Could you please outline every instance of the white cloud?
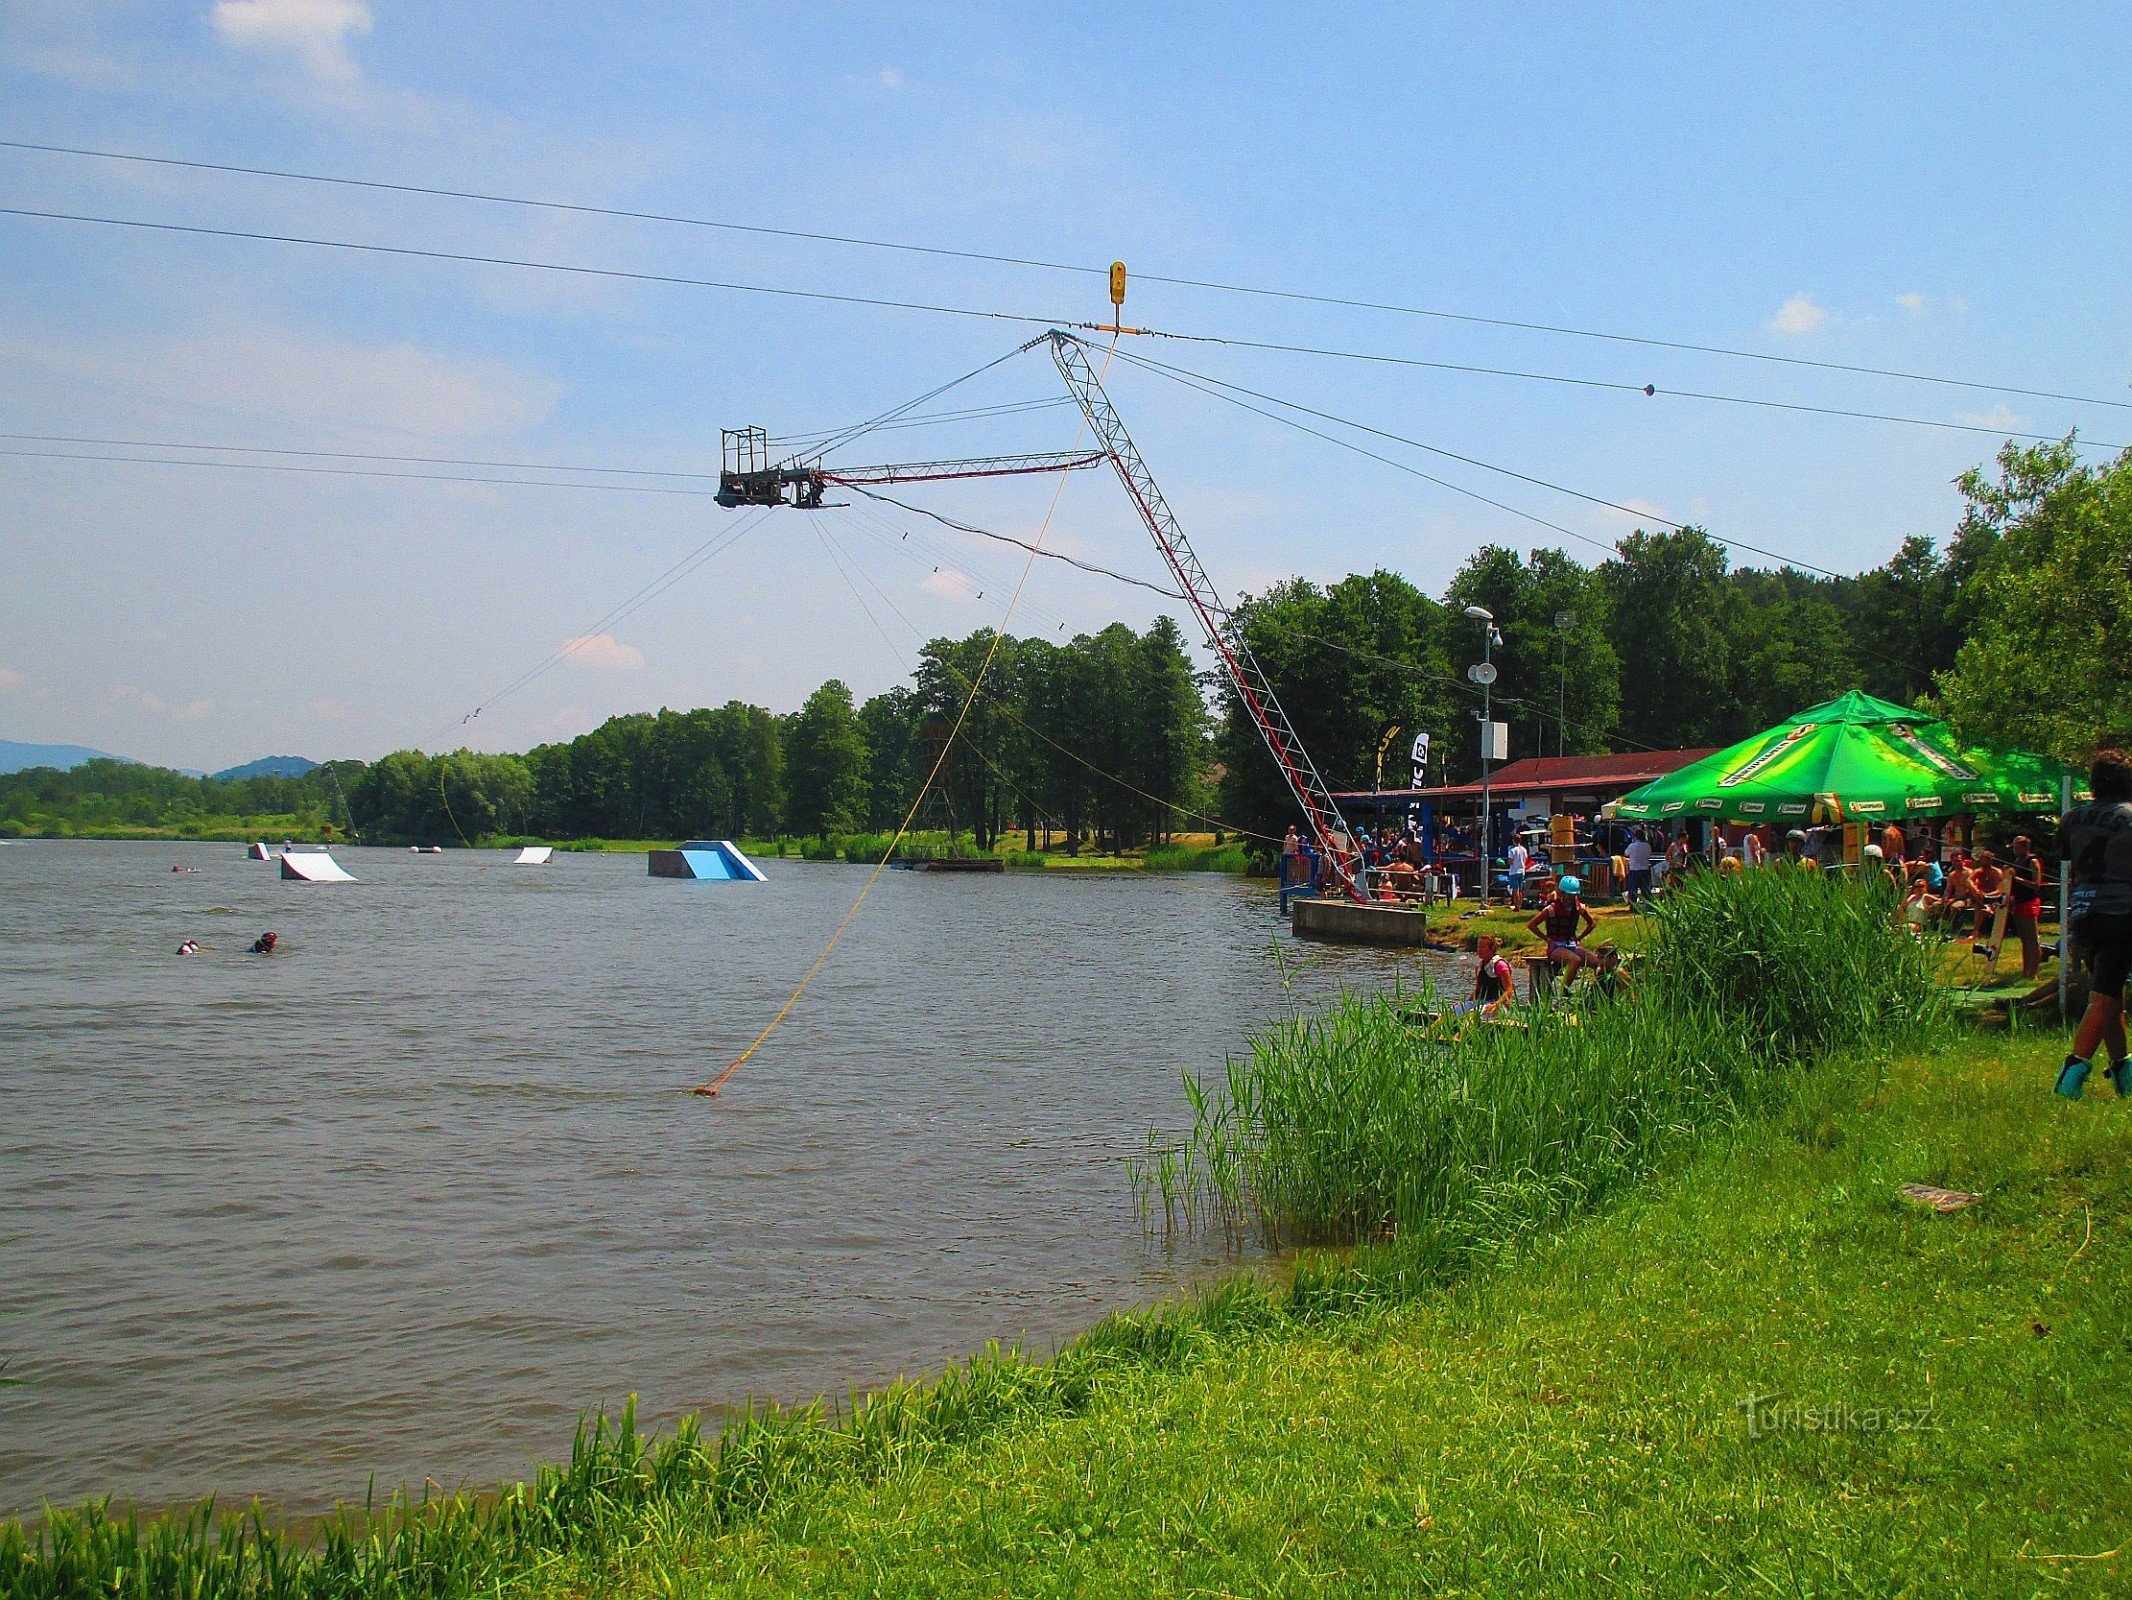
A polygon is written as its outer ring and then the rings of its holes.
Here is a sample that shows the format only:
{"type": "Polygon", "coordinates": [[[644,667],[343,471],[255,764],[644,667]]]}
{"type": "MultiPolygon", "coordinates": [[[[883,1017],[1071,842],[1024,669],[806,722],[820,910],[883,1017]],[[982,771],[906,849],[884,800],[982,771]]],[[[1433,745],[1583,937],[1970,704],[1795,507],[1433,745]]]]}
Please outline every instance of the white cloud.
{"type": "Polygon", "coordinates": [[[214,703],[210,698],[202,698],[175,709],[174,716],[181,720],[195,721],[203,719],[212,711],[214,703]]]}
{"type": "Polygon", "coordinates": [[[2028,431],[2030,420],[2001,402],[1987,412],[1968,411],[1957,413],[1957,420],[1969,426],[2012,432],[2028,431]]]}
{"type": "Polygon", "coordinates": [[[1632,496],[1620,500],[1619,505],[1628,509],[1603,508],[1602,515],[1611,520],[1646,525],[1654,521],[1661,524],[1670,523],[1669,519],[1661,509],[1646,499],[1632,496]]]}
{"type": "Polygon", "coordinates": [[[27,681],[24,673],[12,668],[0,667],[0,690],[13,689],[21,686],[27,681]]]}
{"type": "Polygon", "coordinates": [[[952,569],[936,569],[921,582],[924,589],[937,596],[963,603],[971,602],[981,594],[967,575],[952,569]]]}
{"type": "Polygon", "coordinates": [[[369,33],[373,20],[369,7],[360,0],[219,0],[212,13],[215,31],[232,46],[289,54],[313,77],[342,82],[354,80],[360,71],[347,52],[349,36],[369,33]]]}
{"type": "Polygon", "coordinates": [[[1766,325],[1770,331],[1786,336],[1802,336],[1814,332],[1829,320],[1830,313],[1804,293],[1799,293],[1787,300],[1766,325]]]}
{"type": "Polygon", "coordinates": [[[1926,298],[1922,293],[1911,292],[1895,296],[1895,303],[1914,314],[1921,313],[1926,306],[1926,298]]]}
{"type": "Polygon", "coordinates": [[[159,696],[129,684],[121,684],[112,689],[110,698],[117,704],[129,705],[151,714],[161,714],[168,709],[167,705],[159,696]]]}
{"type": "Polygon", "coordinates": [[[879,80],[882,86],[888,89],[893,90],[900,88],[903,82],[903,78],[899,69],[892,67],[881,69],[879,80]]]}
{"type": "Polygon", "coordinates": [[[569,663],[596,671],[631,671],[641,668],[645,663],[644,652],[637,647],[619,642],[609,633],[572,638],[563,647],[562,654],[569,663]]]}

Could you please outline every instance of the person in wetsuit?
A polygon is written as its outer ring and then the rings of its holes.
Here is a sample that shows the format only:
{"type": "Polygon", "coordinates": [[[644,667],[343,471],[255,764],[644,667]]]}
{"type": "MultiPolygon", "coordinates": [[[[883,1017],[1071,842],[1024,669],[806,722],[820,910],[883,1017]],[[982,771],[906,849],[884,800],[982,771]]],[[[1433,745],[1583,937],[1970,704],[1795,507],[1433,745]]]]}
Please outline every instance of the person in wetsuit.
{"type": "Polygon", "coordinates": [[[1499,952],[1499,941],[1492,935],[1482,934],[1475,943],[1479,961],[1473,993],[1469,1001],[1454,1007],[1454,1014],[1492,1017],[1504,1006],[1514,1002],[1515,986],[1514,974],[1508,962],[1499,952]]]}
{"type": "Polygon", "coordinates": [[[2128,1066],[2123,1011],[2124,986],[2132,963],[2132,757],[2115,747],[2098,750],[2089,772],[2093,800],[2068,812],[2060,828],[2058,856],[2071,865],[2071,945],[2088,969],[2091,987],[2087,1008],[2057,1078],[2056,1092],[2067,1100],[2080,1098],[2096,1048],[2107,1043],[2111,1064],[2104,1073],[2121,1099],[2132,1095],[2132,1066],[2128,1066]]]}
{"type": "Polygon", "coordinates": [[[250,947],[251,953],[262,955],[272,954],[278,945],[278,935],[272,932],[264,932],[250,947]]]}
{"type": "Polygon", "coordinates": [[[1573,981],[1580,970],[1597,964],[1597,958],[1580,942],[1595,926],[1595,919],[1580,899],[1581,881],[1572,875],[1559,880],[1554,894],[1528,922],[1528,931],[1545,936],[1547,958],[1560,969],[1565,987],[1573,981]]]}

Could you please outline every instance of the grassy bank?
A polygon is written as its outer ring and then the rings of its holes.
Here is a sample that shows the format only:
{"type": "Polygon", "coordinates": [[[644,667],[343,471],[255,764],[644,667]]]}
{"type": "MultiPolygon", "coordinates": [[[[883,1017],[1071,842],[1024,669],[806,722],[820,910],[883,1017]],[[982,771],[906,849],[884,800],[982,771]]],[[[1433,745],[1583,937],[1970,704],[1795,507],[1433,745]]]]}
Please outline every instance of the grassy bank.
{"type": "Polygon", "coordinates": [[[1883,1060],[1854,1058],[1793,1082],[1783,1103],[1612,1210],[1446,1290],[1370,1315],[1282,1319],[1226,1333],[1179,1371],[1120,1369],[1084,1410],[1055,1409],[981,1439],[920,1449],[879,1481],[827,1485],[722,1535],[665,1527],[604,1560],[564,1563],[533,1586],[538,1594],[1015,1594],[2000,1595],[2124,1593],[2132,1561],[2132,1480],[2122,1454],[2132,1418],[2122,1377],[2132,1321],[2132,1106],[2053,1101],[2048,1045],[1964,1040],[1883,1060]],[[1897,1198],[1908,1180],[1981,1192],[1981,1204],[1943,1217],[1897,1198]]]}
{"type": "Polygon", "coordinates": [[[1803,878],[1677,899],[1659,936],[1694,941],[1657,954],[1643,1007],[1429,1045],[1386,1004],[1275,1030],[1200,1111],[1175,1189],[1284,1236],[1362,1240],[1360,1247],[1305,1256],[1283,1281],[1235,1279],[1188,1305],[1110,1319],[1046,1363],[995,1351],[929,1386],[896,1387],[856,1409],[771,1412],[717,1440],[589,1432],[568,1464],[498,1496],[394,1511],[327,1529],[306,1553],[265,1527],[54,1517],[34,1540],[0,1531],[0,1595],[831,1592],[1317,1592],[1324,1588],[1707,1592],[1770,1581],[1806,1593],[1920,1577],[1920,1591],[2026,1592],[2007,1553],[2098,1554],[2118,1512],[2084,1512],[2075,1487],[2092,1476],[2107,1507],[2125,1503],[2114,1454],[2126,1418],[2099,1357],[2124,1353],[2128,1303],[2122,1222],[2132,1119],[2107,1102],[2066,1108],[2047,1097],[2047,1047],[1942,1043],[1921,955],[1840,884],[1803,878]],[[1935,1429],[1745,1438],[1739,1397],[1780,1391],[1861,1408],[1934,1406],[1935,1429]],[[1946,1218],[1905,1210],[1891,1186],[1911,1177],[1984,1189],[1986,1204],[1946,1218]],[[2076,1205],[2094,1233],[2066,1233],[2076,1205]]]}

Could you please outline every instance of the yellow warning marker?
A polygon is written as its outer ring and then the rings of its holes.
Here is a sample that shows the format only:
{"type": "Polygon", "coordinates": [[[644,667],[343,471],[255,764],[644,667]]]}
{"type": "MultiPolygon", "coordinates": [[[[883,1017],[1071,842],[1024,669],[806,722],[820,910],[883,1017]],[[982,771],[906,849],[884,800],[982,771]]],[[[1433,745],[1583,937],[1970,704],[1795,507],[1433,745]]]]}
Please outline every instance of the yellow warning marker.
{"type": "Polygon", "coordinates": [[[1108,331],[1115,337],[1121,334],[1140,334],[1147,330],[1122,326],[1122,307],[1126,296],[1127,280],[1127,265],[1121,261],[1113,261],[1109,273],[1109,284],[1110,298],[1113,308],[1113,322],[1107,327],[1099,327],[1098,331],[1108,331]]]}

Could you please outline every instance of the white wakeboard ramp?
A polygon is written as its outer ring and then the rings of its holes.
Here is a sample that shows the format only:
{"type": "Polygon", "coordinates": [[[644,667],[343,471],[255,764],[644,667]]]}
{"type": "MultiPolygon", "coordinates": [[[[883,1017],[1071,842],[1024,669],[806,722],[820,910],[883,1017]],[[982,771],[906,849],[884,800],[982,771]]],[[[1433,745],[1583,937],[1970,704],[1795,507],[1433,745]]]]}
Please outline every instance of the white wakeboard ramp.
{"type": "Polygon", "coordinates": [[[319,883],[358,882],[325,849],[285,851],[279,856],[281,877],[286,880],[319,883]]]}
{"type": "Polygon", "coordinates": [[[553,846],[527,846],[520,849],[514,859],[513,865],[541,865],[550,864],[553,853],[553,846]]]}

